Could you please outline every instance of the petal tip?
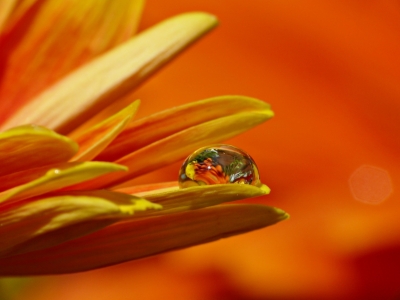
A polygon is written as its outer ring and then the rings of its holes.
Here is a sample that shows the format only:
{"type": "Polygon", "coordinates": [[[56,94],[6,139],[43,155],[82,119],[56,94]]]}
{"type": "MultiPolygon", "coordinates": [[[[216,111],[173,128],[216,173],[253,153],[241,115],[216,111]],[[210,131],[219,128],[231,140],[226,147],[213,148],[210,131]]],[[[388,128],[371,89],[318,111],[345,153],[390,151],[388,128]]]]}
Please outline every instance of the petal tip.
{"type": "Polygon", "coordinates": [[[195,18],[205,23],[216,26],[219,22],[218,18],[214,15],[206,12],[198,11],[194,11],[196,12],[190,12],[181,14],[194,19],[195,18]]]}
{"type": "Polygon", "coordinates": [[[281,209],[274,207],[274,209],[276,213],[278,216],[278,221],[281,221],[286,220],[290,218],[290,215],[288,213],[281,209]]]}
{"type": "Polygon", "coordinates": [[[259,187],[260,190],[265,194],[269,194],[271,190],[267,185],[263,184],[262,183],[259,187]]]}

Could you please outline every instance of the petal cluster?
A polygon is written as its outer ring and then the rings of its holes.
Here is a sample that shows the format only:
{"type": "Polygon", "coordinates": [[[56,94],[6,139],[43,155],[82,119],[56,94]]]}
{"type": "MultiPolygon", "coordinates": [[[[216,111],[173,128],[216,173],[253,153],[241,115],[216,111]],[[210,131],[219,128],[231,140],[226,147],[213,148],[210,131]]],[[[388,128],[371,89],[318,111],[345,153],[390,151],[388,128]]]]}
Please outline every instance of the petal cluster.
{"type": "MultiPolygon", "coordinates": [[[[221,203],[268,194],[270,188],[241,185],[218,185],[179,189],[174,182],[132,187],[127,181],[163,166],[180,160],[198,147],[227,139],[243,132],[271,118],[273,114],[268,104],[255,99],[241,96],[227,96],[208,99],[174,108],[137,120],[132,120],[140,102],[135,101],[113,115],[103,108],[122,99],[143,81],[188,45],[216,25],[216,17],[203,13],[188,13],[169,19],[123,42],[114,32],[106,34],[107,47],[97,39],[105,29],[101,27],[84,48],[81,43],[62,53],[68,61],[45,69],[37,84],[30,84],[25,92],[24,80],[17,81],[21,94],[9,86],[9,80],[19,72],[24,77],[33,79],[41,65],[46,65],[46,61],[34,56],[26,69],[15,61],[15,57],[31,57],[26,45],[33,45],[48,32],[39,16],[46,16],[57,10],[50,1],[6,1],[0,20],[3,29],[2,38],[10,54],[0,58],[3,62],[10,62],[10,68],[6,69],[0,91],[2,107],[6,109],[1,118],[0,153],[2,164],[0,175],[0,275],[15,275],[65,273],[87,270],[210,241],[270,225],[287,218],[287,214],[279,209],[257,205],[217,205],[221,203]],[[79,55],[89,45],[95,49],[91,54],[79,55]],[[16,34],[22,35],[21,42],[16,41],[16,34]],[[28,25],[33,29],[24,35],[28,25]],[[114,44],[119,45],[107,51],[114,44]]],[[[75,1],[71,1],[64,9],[75,17],[76,21],[58,24],[49,38],[49,44],[41,45],[39,51],[50,54],[57,49],[54,39],[69,32],[73,25],[80,27],[85,24],[84,17],[92,6],[98,9],[87,32],[92,32],[107,8],[118,10],[106,1],[88,1],[84,8],[75,1]]],[[[132,14],[137,16],[141,1],[131,1],[132,14]]],[[[125,23],[121,13],[117,28],[132,28],[132,23],[125,23]]]]}

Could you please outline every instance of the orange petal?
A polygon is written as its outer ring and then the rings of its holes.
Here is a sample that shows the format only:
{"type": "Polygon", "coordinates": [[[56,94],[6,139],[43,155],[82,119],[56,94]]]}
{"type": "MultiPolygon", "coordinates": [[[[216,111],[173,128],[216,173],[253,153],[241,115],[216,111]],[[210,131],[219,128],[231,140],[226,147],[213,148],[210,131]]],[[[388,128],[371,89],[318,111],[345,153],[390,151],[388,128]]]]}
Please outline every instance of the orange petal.
{"type": "Polygon", "coordinates": [[[45,175],[50,169],[66,169],[74,166],[81,163],[77,162],[65,162],[61,163],[58,163],[30,169],[24,170],[10,174],[5,175],[0,177],[0,191],[4,191],[10,189],[19,185],[21,185],[45,175]]]}
{"type": "Polygon", "coordinates": [[[7,201],[11,201],[13,202],[51,192],[87,180],[112,172],[121,171],[126,171],[126,167],[111,163],[99,162],[84,162],[76,164],[72,164],[69,168],[61,169],[56,168],[48,170],[44,175],[34,180],[6,191],[0,193],[0,203],[7,201]]]}
{"type": "MultiPolygon", "coordinates": [[[[67,74],[102,53],[132,36],[136,29],[142,9],[143,0],[123,0],[117,1],[95,0],[79,1],[81,0],[57,1],[46,0],[40,1],[25,0],[20,2],[11,18],[9,26],[5,29],[7,34],[2,42],[2,56],[0,64],[5,66],[0,93],[0,98],[8,101],[0,101],[0,120],[4,120],[10,116],[16,107],[21,107],[28,101],[67,74]]],[[[11,127],[31,122],[14,123],[11,127]]]]}
{"type": "Polygon", "coordinates": [[[68,161],[78,150],[78,145],[70,139],[45,128],[27,125],[13,128],[0,134],[0,162],[1,160],[0,176],[16,172],[27,169],[68,161]]]}
{"type": "Polygon", "coordinates": [[[199,186],[181,189],[176,187],[137,193],[135,193],[136,196],[145,198],[147,200],[162,205],[163,209],[156,212],[151,212],[146,216],[161,215],[203,208],[237,200],[255,197],[269,194],[270,190],[267,186],[263,185],[260,187],[242,184],[218,184],[220,185],[199,186]]]}
{"type": "Polygon", "coordinates": [[[270,106],[264,102],[256,99],[242,96],[221,96],[191,103],[163,111],[135,121],[130,124],[95,160],[114,161],[126,155],[161,139],[193,126],[209,121],[243,112],[256,112],[261,111],[267,113],[272,117],[274,113],[270,110],[270,106]]]}
{"type": "Polygon", "coordinates": [[[55,130],[61,133],[68,133],[107,105],[130,92],[146,78],[168,61],[184,48],[216,25],[216,17],[203,13],[187,13],[167,20],[147,30],[139,35],[74,72],[50,88],[23,107],[9,119],[3,127],[8,128],[15,124],[32,123],[39,124],[55,130]]]}
{"type": "Polygon", "coordinates": [[[94,230],[96,226],[87,226],[88,223],[104,226],[104,222],[97,222],[107,220],[115,221],[121,219],[130,218],[138,211],[142,212],[150,209],[160,209],[161,205],[153,204],[146,200],[133,196],[106,191],[97,191],[93,193],[89,192],[71,195],[59,195],[47,198],[35,200],[7,210],[3,206],[0,218],[0,235],[3,237],[0,245],[0,256],[13,255],[24,252],[31,251],[55,245],[70,239],[79,237],[88,233],[86,229],[94,230]],[[60,235],[59,229],[64,229],[62,237],[60,235]],[[84,223],[85,226],[72,226],[84,223]]]}
{"type": "Polygon", "coordinates": [[[76,141],[79,145],[79,151],[72,159],[72,161],[87,161],[92,159],[104,149],[108,145],[112,142],[117,135],[122,131],[135,114],[140,103],[139,101],[136,101],[119,112],[100,123],[81,133],[80,131],[69,135],[69,137],[76,141]]]}
{"type": "Polygon", "coordinates": [[[12,9],[8,12],[8,16],[3,28],[3,33],[10,36],[11,32],[17,33],[16,37],[19,37],[24,34],[25,29],[27,25],[24,24],[24,20],[29,22],[28,14],[34,15],[36,10],[39,6],[34,5],[40,5],[39,0],[5,0],[10,2],[14,2],[12,5],[12,9]]]}
{"type": "Polygon", "coordinates": [[[17,0],[4,0],[0,1],[0,33],[1,33],[3,28],[9,17],[16,4],[17,0]]]}
{"type": "Polygon", "coordinates": [[[189,154],[202,146],[217,143],[237,135],[269,119],[272,115],[270,110],[263,111],[238,113],[231,116],[224,117],[191,127],[160,140],[138,150],[114,162],[128,167],[129,171],[123,174],[111,174],[100,177],[95,180],[89,181],[73,187],[75,189],[91,189],[108,187],[117,185],[133,178],[160,168],[161,167],[185,158],[189,154]]]}
{"type": "Polygon", "coordinates": [[[281,210],[270,207],[258,205],[223,205],[219,206],[165,216],[118,223],[78,239],[72,240],[51,248],[6,258],[0,259],[0,275],[23,275],[56,274],[84,271],[127,261],[212,241],[268,226],[288,218],[287,214],[281,210]]]}

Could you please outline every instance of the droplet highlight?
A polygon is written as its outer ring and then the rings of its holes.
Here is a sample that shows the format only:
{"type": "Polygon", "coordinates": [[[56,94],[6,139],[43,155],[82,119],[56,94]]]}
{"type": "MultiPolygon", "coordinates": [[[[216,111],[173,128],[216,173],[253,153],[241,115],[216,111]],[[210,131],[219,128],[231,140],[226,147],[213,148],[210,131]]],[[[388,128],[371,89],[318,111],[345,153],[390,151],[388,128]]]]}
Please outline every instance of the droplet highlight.
{"type": "Polygon", "coordinates": [[[258,169],[253,159],[244,151],[236,147],[229,145],[214,145],[201,148],[196,151],[185,160],[179,172],[179,184],[180,188],[185,188],[195,186],[219,184],[245,184],[259,186],[261,185],[258,169]]]}

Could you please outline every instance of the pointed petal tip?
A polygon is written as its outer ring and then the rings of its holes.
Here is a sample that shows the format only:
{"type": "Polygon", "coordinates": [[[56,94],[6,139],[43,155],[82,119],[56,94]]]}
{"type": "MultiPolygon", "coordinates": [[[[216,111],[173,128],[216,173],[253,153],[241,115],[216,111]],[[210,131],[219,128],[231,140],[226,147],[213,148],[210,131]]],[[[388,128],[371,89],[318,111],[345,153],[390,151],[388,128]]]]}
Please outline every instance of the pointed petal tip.
{"type": "MultiPolygon", "coordinates": [[[[287,219],[289,218],[289,214],[287,213],[283,210],[279,208],[274,207],[265,205],[253,204],[249,204],[243,207],[245,210],[246,206],[251,208],[254,212],[253,216],[249,218],[256,223],[253,224],[257,224],[261,225],[260,228],[272,225],[287,219]]],[[[240,205],[242,204],[237,204],[240,205]]]]}
{"type": "Polygon", "coordinates": [[[269,194],[271,190],[267,185],[263,184],[262,183],[260,187],[259,185],[259,189],[265,194],[269,194]]]}
{"type": "Polygon", "coordinates": [[[214,15],[206,12],[198,11],[192,11],[194,12],[189,12],[178,15],[177,17],[188,18],[192,19],[193,20],[197,19],[197,20],[210,25],[213,27],[217,25],[218,25],[219,21],[217,17],[214,15]]]}
{"type": "Polygon", "coordinates": [[[237,232],[231,232],[230,234],[234,235],[250,231],[259,229],[276,224],[289,218],[289,214],[288,214],[282,209],[270,206],[257,204],[231,204],[227,209],[231,209],[238,210],[241,221],[244,225],[238,228],[237,232]]]}
{"type": "Polygon", "coordinates": [[[286,212],[281,209],[277,208],[274,207],[275,212],[276,212],[279,217],[279,220],[277,221],[281,221],[286,220],[290,218],[290,215],[286,212]]]}

